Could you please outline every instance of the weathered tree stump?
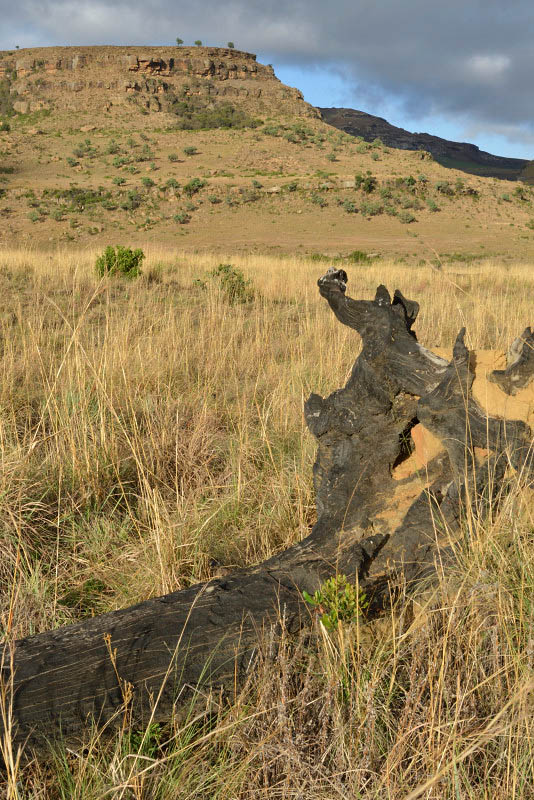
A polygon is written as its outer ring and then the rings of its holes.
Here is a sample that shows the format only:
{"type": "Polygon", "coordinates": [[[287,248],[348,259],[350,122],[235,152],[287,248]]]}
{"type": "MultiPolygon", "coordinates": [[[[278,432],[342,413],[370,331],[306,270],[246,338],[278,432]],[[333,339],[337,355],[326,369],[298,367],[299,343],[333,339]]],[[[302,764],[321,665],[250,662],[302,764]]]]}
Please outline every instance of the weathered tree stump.
{"type": "MultiPolygon", "coordinates": [[[[420,306],[380,285],[373,300],[352,300],[345,295],[347,275],[331,269],[317,284],[339,321],[360,333],[363,347],[345,387],[324,398],[312,394],[305,406],[306,423],[319,444],[313,475],[317,497],[317,522],[308,538],[260,565],[115,612],[3,646],[1,681],[12,706],[11,743],[40,751],[57,738],[77,744],[91,725],[108,723],[127,702],[131,720],[143,721],[157,705],[155,719],[161,719],[200,686],[219,686],[234,690],[253,665],[266,628],[283,625],[291,632],[309,623],[310,615],[301,592],[313,592],[327,577],[337,572],[358,577],[361,585],[378,594],[400,578],[409,584],[431,574],[436,560],[451,558],[451,538],[458,534],[465,513],[484,514],[498,496],[506,467],[530,471],[532,431],[524,421],[488,416],[472,394],[474,360],[464,344],[464,330],[459,333],[450,362],[420,346],[412,329],[420,306]]],[[[529,328],[513,345],[507,369],[493,372],[491,378],[503,397],[525,391],[534,373],[533,338],[529,328]]]]}

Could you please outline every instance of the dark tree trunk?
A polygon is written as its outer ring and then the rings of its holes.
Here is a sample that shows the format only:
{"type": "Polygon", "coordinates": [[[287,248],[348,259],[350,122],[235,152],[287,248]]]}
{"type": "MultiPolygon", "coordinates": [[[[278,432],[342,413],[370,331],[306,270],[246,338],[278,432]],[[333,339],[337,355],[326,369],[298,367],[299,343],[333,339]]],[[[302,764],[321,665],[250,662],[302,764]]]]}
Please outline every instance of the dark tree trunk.
{"type": "MultiPolygon", "coordinates": [[[[339,320],[361,334],[363,346],[347,385],[325,399],[312,394],[305,407],[307,425],[319,443],[314,472],[318,519],[310,535],[297,545],[255,567],[96,618],[4,645],[1,680],[12,702],[12,743],[39,750],[55,739],[78,743],[93,721],[101,725],[116,717],[126,702],[132,720],[145,720],[157,703],[156,719],[163,719],[199,686],[221,686],[234,690],[253,666],[266,629],[283,625],[292,632],[309,623],[310,615],[301,592],[313,592],[329,575],[340,573],[357,578],[375,594],[399,577],[411,583],[431,573],[436,558],[448,558],[450,538],[458,530],[468,497],[474,513],[481,513],[498,492],[507,461],[526,469],[532,432],[524,422],[487,418],[469,394],[473,377],[461,331],[450,363],[421,347],[411,329],[420,308],[396,291],[392,298],[382,285],[373,301],[355,301],[345,296],[346,273],[330,270],[319,282],[319,290],[339,320]],[[396,469],[413,451],[410,432],[419,421],[443,443],[444,449],[420,472],[398,479],[396,469]],[[491,451],[482,465],[476,462],[476,447],[491,451]]],[[[529,328],[515,347],[507,370],[492,377],[508,394],[528,384],[533,374],[529,328]]]]}

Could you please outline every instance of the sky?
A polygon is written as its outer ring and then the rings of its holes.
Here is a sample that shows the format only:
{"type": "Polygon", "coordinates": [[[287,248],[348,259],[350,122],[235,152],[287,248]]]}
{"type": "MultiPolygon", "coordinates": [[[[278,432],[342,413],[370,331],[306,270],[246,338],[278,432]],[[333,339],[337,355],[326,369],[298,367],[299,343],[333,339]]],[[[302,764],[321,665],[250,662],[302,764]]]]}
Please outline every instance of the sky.
{"type": "Polygon", "coordinates": [[[312,105],[356,108],[386,118],[389,122],[412,131],[427,132],[453,140],[474,142],[482,149],[501,155],[534,158],[534,3],[530,0],[363,0],[201,0],[19,0],[0,0],[0,49],[55,45],[111,44],[170,45],[179,37],[188,45],[199,39],[207,46],[224,46],[231,40],[238,49],[256,53],[260,62],[272,64],[278,77],[286,84],[297,86],[312,105]]]}

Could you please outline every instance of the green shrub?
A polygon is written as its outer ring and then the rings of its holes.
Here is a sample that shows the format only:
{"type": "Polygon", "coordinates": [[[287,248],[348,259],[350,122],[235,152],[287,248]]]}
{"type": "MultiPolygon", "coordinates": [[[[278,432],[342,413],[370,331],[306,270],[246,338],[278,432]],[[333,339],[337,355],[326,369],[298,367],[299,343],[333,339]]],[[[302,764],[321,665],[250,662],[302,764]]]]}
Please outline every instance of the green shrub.
{"type": "Polygon", "coordinates": [[[239,269],[230,264],[219,264],[216,268],[209,273],[210,277],[216,280],[226,300],[231,304],[252,302],[255,294],[251,279],[245,279],[243,272],[239,269]]]}
{"type": "Polygon", "coordinates": [[[188,146],[182,149],[185,155],[190,156],[197,154],[197,148],[194,146],[188,146]]]}
{"type": "Polygon", "coordinates": [[[367,254],[363,251],[359,250],[355,250],[348,254],[347,259],[348,260],[355,263],[367,263],[367,264],[371,262],[371,260],[367,254]]]}
{"type": "Polygon", "coordinates": [[[212,204],[218,204],[222,202],[220,198],[216,195],[208,195],[208,201],[212,204]]]}
{"type": "Polygon", "coordinates": [[[194,178],[190,181],[184,185],[184,192],[190,197],[197,193],[206,185],[206,181],[202,179],[198,178],[194,178]]]}
{"type": "Polygon", "coordinates": [[[166,182],[165,186],[168,188],[178,189],[180,186],[179,182],[174,178],[169,178],[166,182]]]}
{"type": "Polygon", "coordinates": [[[439,181],[434,185],[437,191],[444,195],[450,196],[454,196],[454,190],[448,181],[439,181]]]}
{"type": "Polygon", "coordinates": [[[173,152],[167,156],[169,161],[174,163],[179,161],[179,157],[178,154],[173,152]]]}
{"type": "Polygon", "coordinates": [[[427,201],[427,206],[430,211],[434,213],[439,211],[440,209],[436,202],[432,199],[430,197],[427,201]]]}
{"type": "Polygon", "coordinates": [[[360,212],[363,216],[368,217],[379,215],[383,212],[383,207],[381,203],[377,202],[373,202],[365,200],[361,202],[360,207],[360,212]]]}
{"type": "Polygon", "coordinates": [[[39,212],[35,210],[28,213],[28,219],[34,223],[40,220],[42,216],[38,213],[39,212]]]}
{"type": "Polygon", "coordinates": [[[114,184],[119,186],[123,185],[126,181],[127,180],[123,177],[121,176],[117,176],[113,178],[112,181],[114,184]]]}
{"type": "Polygon", "coordinates": [[[350,583],[345,575],[338,575],[330,578],[323,583],[320,589],[315,592],[313,596],[303,590],[304,600],[312,606],[320,611],[321,615],[320,620],[324,627],[329,631],[336,631],[340,623],[351,624],[369,607],[369,602],[364,592],[359,589],[357,585],[350,583]]]}
{"type": "Polygon", "coordinates": [[[155,181],[149,177],[142,177],[141,181],[144,187],[148,189],[152,188],[155,184],[155,181]]]}
{"type": "Polygon", "coordinates": [[[416,218],[411,212],[407,211],[403,211],[399,213],[398,217],[401,223],[405,224],[409,224],[415,222],[416,218]]]}
{"type": "Polygon", "coordinates": [[[322,208],[326,207],[328,205],[327,201],[322,195],[317,193],[313,193],[310,198],[311,202],[317,205],[322,208]]]}
{"type": "Polygon", "coordinates": [[[138,277],[141,273],[140,265],[145,256],[142,250],[138,248],[134,250],[118,245],[116,247],[110,246],[106,247],[104,253],[97,258],[95,266],[98,275],[101,277],[108,275],[122,275],[129,278],[133,278],[138,277]]]}
{"type": "Polygon", "coordinates": [[[185,224],[189,223],[191,219],[190,215],[184,212],[180,212],[176,214],[175,214],[173,218],[176,223],[181,224],[185,224]]]}
{"type": "Polygon", "coordinates": [[[141,205],[142,199],[140,195],[134,190],[130,190],[127,195],[125,199],[120,204],[121,209],[128,211],[132,211],[136,209],[141,205]]]}
{"type": "Polygon", "coordinates": [[[75,158],[71,157],[67,157],[66,159],[66,163],[71,167],[74,167],[79,165],[79,163],[75,158]]]}
{"type": "Polygon", "coordinates": [[[358,209],[355,203],[349,199],[345,199],[341,204],[344,210],[348,213],[357,213],[358,209]]]}
{"type": "Polygon", "coordinates": [[[8,121],[5,120],[0,123],[0,131],[3,132],[8,132],[12,129],[8,121]]]}

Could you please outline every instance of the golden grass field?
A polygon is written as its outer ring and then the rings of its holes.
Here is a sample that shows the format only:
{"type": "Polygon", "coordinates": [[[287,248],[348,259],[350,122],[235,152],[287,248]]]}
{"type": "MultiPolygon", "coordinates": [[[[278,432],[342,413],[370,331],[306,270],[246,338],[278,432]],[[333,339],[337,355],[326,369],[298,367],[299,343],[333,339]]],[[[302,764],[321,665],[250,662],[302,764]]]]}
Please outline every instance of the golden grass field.
{"type": "MultiPolygon", "coordinates": [[[[194,254],[147,247],[143,275],[136,280],[98,279],[93,268],[98,250],[73,251],[4,250],[0,264],[0,523],[0,626],[7,641],[175,590],[243,565],[256,563],[305,536],[315,519],[311,474],[315,445],[303,422],[303,402],[312,391],[324,394],[344,385],[359,348],[358,335],[338,323],[317,291],[316,281],[329,265],[301,257],[194,254]],[[252,280],[256,295],[252,303],[230,304],[214,279],[204,276],[221,262],[231,263],[252,280]]],[[[320,630],[298,642],[283,641],[276,658],[268,653],[239,696],[229,703],[214,695],[200,697],[166,726],[153,725],[144,732],[123,728],[109,739],[94,733],[85,750],[59,752],[51,763],[21,762],[3,741],[7,798],[103,800],[196,798],[298,800],[434,798],[507,800],[534,797],[534,520],[527,490],[518,482],[492,521],[473,528],[455,570],[369,625],[358,622],[331,635],[320,630]]],[[[450,348],[460,327],[467,325],[469,347],[504,351],[531,320],[534,274],[529,264],[487,262],[436,269],[375,259],[371,264],[347,265],[350,296],[369,298],[380,282],[421,302],[417,336],[426,347],[450,348]]]]}

